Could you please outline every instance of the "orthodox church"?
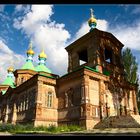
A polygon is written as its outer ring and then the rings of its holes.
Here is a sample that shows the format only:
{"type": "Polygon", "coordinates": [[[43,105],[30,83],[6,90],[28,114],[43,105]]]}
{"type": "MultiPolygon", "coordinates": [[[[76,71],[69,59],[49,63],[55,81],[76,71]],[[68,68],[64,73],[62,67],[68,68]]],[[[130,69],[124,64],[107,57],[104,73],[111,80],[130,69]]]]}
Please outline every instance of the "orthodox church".
{"type": "Polygon", "coordinates": [[[68,53],[68,70],[66,75],[60,76],[52,73],[52,72],[46,65],[47,56],[43,50],[38,56],[39,61],[38,65],[34,68],[33,59],[34,53],[31,42],[27,51],[27,58],[25,64],[19,69],[14,70],[14,67],[9,67],[7,71],[8,72],[7,77],[0,86],[0,121],[3,123],[11,123],[15,124],[20,123],[22,124],[31,123],[35,126],[43,125],[45,126],[56,125],[54,126],[74,124],[79,125],[88,129],[92,129],[105,118],[112,116],[121,116],[138,115],[138,111],[136,99],[137,86],[131,83],[127,82],[121,55],[122,49],[124,45],[111,33],[99,30],[96,27],[97,22],[91,9],[91,16],[88,22],[90,28],[89,32],[65,48],[68,53]]]}

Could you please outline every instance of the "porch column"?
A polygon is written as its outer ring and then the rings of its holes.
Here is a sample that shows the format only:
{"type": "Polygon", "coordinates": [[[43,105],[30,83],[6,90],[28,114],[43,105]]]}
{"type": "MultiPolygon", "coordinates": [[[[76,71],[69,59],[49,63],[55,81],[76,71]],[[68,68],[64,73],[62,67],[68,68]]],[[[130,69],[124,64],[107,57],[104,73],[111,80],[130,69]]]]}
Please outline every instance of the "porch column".
{"type": "Polygon", "coordinates": [[[13,110],[13,114],[12,123],[15,124],[16,124],[17,117],[17,113],[16,104],[14,102],[13,110]]]}
{"type": "Polygon", "coordinates": [[[106,109],[104,99],[105,89],[105,85],[103,80],[101,79],[100,78],[99,85],[99,99],[100,113],[100,117],[101,119],[104,118],[105,114],[106,114],[105,111],[106,109]]]}
{"type": "Polygon", "coordinates": [[[138,111],[137,103],[136,98],[136,94],[135,90],[132,91],[133,99],[133,104],[134,114],[137,115],[139,114],[138,111]]]}
{"type": "Polygon", "coordinates": [[[84,76],[82,80],[81,89],[81,98],[82,96],[81,100],[81,104],[89,103],[89,76],[85,75],[84,76]]]}

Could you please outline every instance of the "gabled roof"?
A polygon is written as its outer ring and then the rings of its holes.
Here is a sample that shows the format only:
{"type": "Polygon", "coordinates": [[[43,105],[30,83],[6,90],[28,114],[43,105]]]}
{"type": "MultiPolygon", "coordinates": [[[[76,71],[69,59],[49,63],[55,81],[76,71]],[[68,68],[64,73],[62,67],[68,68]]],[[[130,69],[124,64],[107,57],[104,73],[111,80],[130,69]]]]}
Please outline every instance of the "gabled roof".
{"type": "Polygon", "coordinates": [[[45,65],[40,63],[40,64],[37,65],[35,69],[37,72],[44,72],[51,73],[51,70],[46,67],[45,65]]]}
{"type": "Polygon", "coordinates": [[[10,77],[7,77],[2,84],[3,85],[8,85],[13,88],[15,88],[14,80],[10,77]]]}
{"type": "Polygon", "coordinates": [[[22,67],[21,69],[25,69],[34,70],[35,72],[35,69],[32,62],[30,61],[26,61],[26,62],[22,67]]]}
{"type": "Polygon", "coordinates": [[[75,41],[65,48],[67,51],[72,49],[77,46],[81,44],[81,42],[85,42],[87,40],[92,38],[90,37],[97,37],[95,36],[101,37],[101,36],[114,39],[119,45],[121,47],[125,46],[111,33],[104,31],[99,30],[96,28],[94,28],[94,29],[81,37],[75,41]]]}
{"type": "Polygon", "coordinates": [[[6,92],[6,90],[3,90],[1,91],[2,93],[3,96],[6,92]]]}

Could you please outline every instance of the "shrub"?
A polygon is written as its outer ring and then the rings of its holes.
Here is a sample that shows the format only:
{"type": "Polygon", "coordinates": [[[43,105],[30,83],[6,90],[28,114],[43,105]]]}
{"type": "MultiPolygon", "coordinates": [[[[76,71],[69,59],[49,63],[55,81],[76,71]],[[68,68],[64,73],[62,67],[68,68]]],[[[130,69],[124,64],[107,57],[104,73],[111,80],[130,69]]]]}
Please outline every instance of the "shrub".
{"type": "Polygon", "coordinates": [[[50,132],[56,132],[57,130],[56,126],[54,125],[50,125],[47,130],[50,132]]]}
{"type": "Polygon", "coordinates": [[[70,131],[78,131],[82,130],[82,128],[76,125],[69,125],[69,127],[68,127],[70,131]]]}
{"type": "Polygon", "coordinates": [[[35,127],[31,124],[22,125],[20,124],[12,125],[14,124],[0,124],[0,131],[3,132],[7,132],[5,131],[12,133],[24,133],[30,131],[28,132],[33,131],[35,132],[36,131],[40,132],[38,131],[52,132],[50,133],[63,132],[78,131],[82,130],[84,129],[79,126],[75,125],[64,125],[56,127],[55,125],[52,125],[48,127],[42,126],[35,127]]]}
{"type": "Polygon", "coordinates": [[[58,132],[66,132],[75,131],[79,131],[83,130],[83,128],[77,125],[61,125],[63,126],[58,126],[57,129],[58,132]]]}
{"type": "Polygon", "coordinates": [[[26,131],[30,131],[34,130],[34,126],[31,124],[26,124],[25,126],[24,124],[24,128],[26,131]]]}
{"type": "Polygon", "coordinates": [[[67,125],[61,125],[63,126],[58,126],[57,129],[58,132],[69,132],[70,131],[67,125]]]}
{"type": "Polygon", "coordinates": [[[38,127],[34,127],[34,131],[48,131],[48,128],[44,126],[36,126],[38,127]]]}
{"type": "Polygon", "coordinates": [[[0,124],[0,131],[3,132],[7,132],[5,131],[9,132],[15,129],[15,126],[12,124],[0,124]]]}

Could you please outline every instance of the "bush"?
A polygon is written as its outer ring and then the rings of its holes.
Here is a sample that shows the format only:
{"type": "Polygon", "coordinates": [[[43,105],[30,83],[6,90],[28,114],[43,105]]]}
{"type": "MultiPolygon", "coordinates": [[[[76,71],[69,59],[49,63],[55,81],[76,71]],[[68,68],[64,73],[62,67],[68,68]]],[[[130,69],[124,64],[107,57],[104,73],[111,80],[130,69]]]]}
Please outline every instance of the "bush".
{"type": "Polygon", "coordinates": [[[48,128],[43,126],[37,126],[39,127],[34,127],[34,131],[48,131],[48,128]]]}
{"type": "Polygon", "coordinates": [[[26,130],[24,125],[18,124],[15,125],[15,130],[18,131],[25,131],[26,130]]]}
{"type": "Polygon", "coordinates": [[[5,131],[9,132],[15,129],[15,126],[12,124],[0,124],[0,132],[7,132],[5,131]]]}
{"type": "Polygon", "coordinates": [[[0,131],[3,132],[7,132],[5,131],[9,132],[13,132],[11,133],[16,132],[28,131],[32,131],[34,129],[33,125],[29,124],[25,125],[17,124],[16,125],[10,124],[0,124],[0,131]]]}
{"type": "Polygon", "coordinates": [[[26,131],[30,131],[34,130],[34,126],[31,124],[26,124],[25,126],[24,124],[24,128],[26,131]]]}
{"type": "Polygon", "coordinates": [[[69,125],[68,127],[70,131],[78,131],[82,130],[82,128],[76,125],[69,125]]]}
{"type": "Polygon", "coordinates": [[[52,126],[49,126],[47,130],[50,132],[56,132],[57,130],[56,126],[54,125],[50,125],[52,126]]]}
{"type": "Polygon", "coordinates": [[[58,132],[69,132],[70,131],[67,125],[61,125],[63,126],[58,126],[57,128],[58,132]]]}
{"type": "Polygon", "coordinates": [[[63,126],[58,126],[57,128],[57,132],[67,132],[74,131],[78,131],[85,130],[83,128],[77,125],[61,125],[63,126]]]}
{"type": "Polygon", "coordinates": [[[65,125],[56,127],[55,125],[52,125],[48,127],[42,126],[35,127],[31,124],[22,125],[20,124],[12,125],[14,124],[0,124],[0,132],[7,132],[5,131],[12,133],[24,133],[30,131],[28,132],[33,131],[35,132],[36,131],[40,132],[38,131],[41,131],[54,133],[59,132],[63,132],[78,131],[82,130],[84,129],[79,126],[75,125],[67,125],[69,126],[65,125]]]}

